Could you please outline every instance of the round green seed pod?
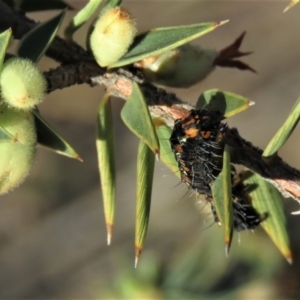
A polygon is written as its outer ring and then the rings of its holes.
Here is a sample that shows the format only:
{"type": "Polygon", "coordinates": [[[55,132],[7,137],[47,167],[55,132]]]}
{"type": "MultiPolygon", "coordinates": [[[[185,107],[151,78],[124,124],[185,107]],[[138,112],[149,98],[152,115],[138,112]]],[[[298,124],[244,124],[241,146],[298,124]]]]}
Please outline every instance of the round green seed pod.
{"type": "Polygon", "coordinates": [[[29,172],[33,164],[36,151],[37,138],[36,134],[34,118],[31,112],[25,111],[17,110],[2,103],[0,106],[0,133],[4,132],[12,137],[9,139],[3,139],[3,135],[0,134],[0,196],[17,186],[21,183],[29,172]]]}
{"type": "Polygon", "coordinates": [[[219,54],[216,50],[204,49],[196,45],[184,44],[183,46],[173,49],[155,57],[148,58],[135,64],[135,66],[141,69],[146,79],[158,85],[179,88],[187,88],[199,82],[208,76],[215,68],[214,61],[219,54]]]}
{"type": "Polygon", "coordinates": [[[28,110],[32,109],[35,105],[39,104],[44,98],[47,84],[45,78],[33,62],[27,59],[19,58],[12,58],[4,63],[2,71],[0,75],[0,82],[1,96],[4,102],[5,102],[10,106],[14,107],[18,109],[28,110]]]}
{"type": "Polygon", "coordinates": [[[123,8],[119,7],[115,7],[105,12],[96,22],[92,33],[90,39],[90,43],[91,49],[95,58],[97,62],[101,67],[105,67],[111,65],[117,61],[127,52],[129,47],[132,43],[137,32],[135,19],[128,11],[123,8]]]}

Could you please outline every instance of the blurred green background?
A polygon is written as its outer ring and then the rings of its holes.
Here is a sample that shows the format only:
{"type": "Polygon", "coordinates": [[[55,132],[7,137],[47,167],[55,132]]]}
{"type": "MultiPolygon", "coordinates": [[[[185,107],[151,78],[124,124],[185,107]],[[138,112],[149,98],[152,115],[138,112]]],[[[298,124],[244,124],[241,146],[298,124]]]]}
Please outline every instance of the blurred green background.
{"type": "MultiPolygon", "coordinates": [[[[290,266],[261,229],[236,234],[229,257],[225,256],[222,229],[215,224],[204,202],[200,203],[195,194],[191,192],[161,163],[156,164],[150,223],[144,251],[137,269],[134,269],[134,238],[136,157],[138,141],[122,124],[119,115],[123,102],[117,99],[113,104],[114,109],[117,150],[117,209],[113,240],[110,248],[106,244],[106,236],[95,146],[95,131],[96,111],[103,92],[101,87],[92,88],[84,84],[52,93],[40,107],[42,113],[76,149],[84,160],[84,164],[65,158],[40,148],[31,174],[21,187],[1,198],[0,215],[0,299],[222,299],[300,299],[300,253],[299,216],[291,216],[290,212],[300,209],[298,204],[291,199],[284,199],[294,260],[294,264],[290,266]]],[[[299,27],[300,4],[285,14],[281,13],[289,1],[165,1],[126,1],[122,3],[136,16],[139,30],[143,31],[150,28],[230,19],[229,23],[194,42],[218,51],[233,42],[243,31],[247,31],[241,50],[255,52],[242,60],[258,71],[258,75],[233,69],[218,69],[201,83],[187,90],[173,90],[183,99],[194,104],[201,92],[213,88],[224,89],[250,98],[256,105],[248,110],[228,120],[229,126],[238,128],[242,136],[263,149],[286,117],[299,95],[300,59],[299,27]]],[[[300,168],[299,152],[300,140],[298,127],[279,153],[293,167],[300,168]]],[[[58,12],[29,14],[34,20],[44,21],[58,12]]],[[[39,65],[44,71],[57,65],[45,57],[39,65]]],[[[74,37],[84,46],[87,25],[74,37]]],[[[68,1],[76,8],[81,8],[85,1],[68,1]]],[[[75,12],[68,12],[65,25],[75,12]]]]}

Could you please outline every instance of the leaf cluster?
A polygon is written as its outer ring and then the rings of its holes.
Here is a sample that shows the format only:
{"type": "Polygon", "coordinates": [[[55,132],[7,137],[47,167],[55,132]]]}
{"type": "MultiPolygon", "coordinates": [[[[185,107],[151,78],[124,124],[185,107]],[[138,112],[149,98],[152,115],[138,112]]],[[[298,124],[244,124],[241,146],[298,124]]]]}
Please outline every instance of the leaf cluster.
{"type": "MultiPolygon", "coordinates": [[[[125,124],[140,140],[137,161],[137,171],[138,177],[137,186],[136,233],[135,242],[137,262],[143,248],[150,216],[151,194],[155,156],[160,159],[174,171],[178,170],[168,141],[169,124],[162,118],[158,118],[153,109],[148,107],[149,98],[144,92],[142,84],[131,78],[131,84],[130,91],[127,96],[127,101],[121,113],[121,117],[125,124]]],[[[99,73],[110,72],[110,74],[118,74],[119,68],[124,66],[128,71],[139,61],[158,56],[185,44],[212,31],[228,21],[223,21],[153,29],[138,35],[124,56],[104,69],[99,67],[99,73]]],[[[104,210],[108,234],[108,245],[111,242],[115,211],[116,183],[116,173],[114,151],[114,136],[111,107],[112,92],[108,91],[102,99],[97,112],[97,134],[96,141],[101,182],[104,204],[104,210]]],[[[275,186],[263,179],[255,169],[247,170],[243,172],[244,182],[256,186],[250,194],[253,199],[252,203],[259,213],[268,212],[268,218],[263,222],[262,226],[288,261],[292,260],[285,220],[280,194],[275,186]]],[[[234,152],[229,142],[224,149],[223,166],[222,171],[212,187],[214,201],[220,221],[224,229],[224,238],[228,251],[233,235],[233,229],[232,222],[233,218],[230,174],[231,163],[235,161],[234,152]]],[[[29,59],[36,63],[46,54],[55,40],[58,31],[66,14],[65,9],[53,18],[36,26],[20,39],[17,51],[17,56],[29,59]]],[[[245,97],[230,92],[213,89],[200,94],[196,107],[221,112],[224,118],[228,118],[250,107],[254,103],[245,97]]],[[[80,160],[80,156],[68,142],[44,119],[36,108],[32,113],[35,119],[38,143],[60,154],[80,160]]],[[[285,122],[272,139],[260,157],[267,165],[272,163],[277,157],[277,153],[292,133],[299,120],[300,104],[299,98],[285,122]]],[[[78,12],[65,29],[65,39],[69,45],[73,45],[73,35],[87,21],[91,19],[102,4],[101,0],[96,1],[90,0],[84,8],[78,12]]],[[[24,11],[41,10],[68,7],[63,1],[24,1],[19,2],[19,7],[24,11]]],[[[11,29],[0,34],[0,70],[5,57],[11,34],[11,29]]],[[[121,4],[121,1],[111,0],[102,7],[100,13],[121,4]]],[[[1,142],[11,139],[5,128],[1,126],[0,118],[0,138],[1,142]]],[[[185,105],[169,105],[173,110],[173,121],[185,105]]],[[[9,5],[14,7],[14,2],[10,1],[4,1],[9,5]]],[[[239,52],[235,49],[239,56],[244,55],[239,52]]],[[[87,52],[87,58],[92,55],[87,52]]],[[[92,25],[88,33],[93,30],[92,25]]]]}

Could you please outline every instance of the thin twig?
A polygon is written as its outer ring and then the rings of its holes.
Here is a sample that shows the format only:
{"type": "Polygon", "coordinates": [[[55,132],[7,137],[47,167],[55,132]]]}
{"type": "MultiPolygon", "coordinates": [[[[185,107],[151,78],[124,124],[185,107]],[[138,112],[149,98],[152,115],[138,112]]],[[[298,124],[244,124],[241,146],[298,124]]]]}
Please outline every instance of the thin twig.
{"type": "MultiPolygon", "coordinates": [[[[43,73],[48,81],[48,94],[57,89],[61,89],[78,84],[102,85],[114,95],[126,100],[131,93],[132,85],[133,81],[138,82],[146,98],[151,112],[154,116],[162,118],[171,129],[175,119],[184,117],[192,107],[180,99],[175,95],[155,86],[149,82],[143,80],[136,70],[127,70],[123,69],[113,70],[109,72],[104,68],[99,67],[94,60],[91,54],[76,43],[68,44],[62,38],[56,37],[52,44],[46,53],[46,55],[62,64],[58,68],[43,73]]],[[[232,147],[233,154],[231,159],[233,163],[242,165],[261,175],[265,179],[273,183],[282,193],[286,197],[290,196],[299,201],[300,197],[300,171],[288,165],[278,156],[273,157],[269,162],[262,158],[262,150],[254,146],[249,142],[243,139],[235,128],[232,129],[228,128],[226,135],[226,143],[232,147]]],[[[19,39],[36,25],[36,22],[26,17],[25,15],[15,11],[9,7],[2,1],[0,1],[0,32],[12,27],[14,38],[19,39]]]]}
{"type": "MultiPolygon", "coordinates": [[[[59,37],[56,37],[47,51],[46,55],[55,60],[64,64],[65,64],[83,61],[94,61],[93,56],[76,43],[69,44],[63,39],[59,37]]],[[[20,39],[28,32],[35,27],[38,23],[25,16],[23,13],[15,11],[2,1],[0,1],[0,32],[11,28],[15,39],[20,39]]]]}

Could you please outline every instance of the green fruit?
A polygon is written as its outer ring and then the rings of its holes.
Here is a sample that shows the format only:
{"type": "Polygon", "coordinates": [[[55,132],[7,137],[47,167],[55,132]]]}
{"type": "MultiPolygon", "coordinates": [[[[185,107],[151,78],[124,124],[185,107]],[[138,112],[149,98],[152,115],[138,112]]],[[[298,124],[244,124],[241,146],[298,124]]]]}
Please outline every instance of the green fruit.
{"type": "Polygon", "coordinates": [[[4,63],[2,71],[0,75],[0,80],[1,96],[4,102],[5,102],[10,106],[20,109],[26,110],[30,110],[36,105],[40,103],[44,98],[47,84],[45,78],[33,62],[27,59],[19,58],[12,58],[4,63]]]}
{"type": "Polygon", "coordinates": [[[92,33],[90,39],[90,43],[91,49],[95,58],[97,62],[101,67],[105,67],[111,65],[117,61],[127,52],[129,47],[132,43],[137,32],[136,25],[135,21],[133,17],[128,11],[123,8],[119,7],[115,7],[105,12],[96,22],[92,33]]]}
{"type": "Polygon", "coordinates": [[[149,58],[135,64],[137,67],[141,68],[146,79],[158,85],[179,88],[187,88],[201,81],[213,71],[215,67],[214,65],[214,61],[218,55],[217,51],[207,49],[203,49],[196,45],[186,44],[173,50],[168,51],[158,56],[149,58]]]}
{"type": "Polygon", "coordinates": [[[29,172],[33,164],[36,151],[37,138],[36,135],[34,118],[31,112],[16,110],[2,103],[0,106],[0,131],[4,131],[11,136],[11,140],[5,140],[7,139],[0,140],[0,195],[5,193],[17,186],[21,183],[29,172]]]}

